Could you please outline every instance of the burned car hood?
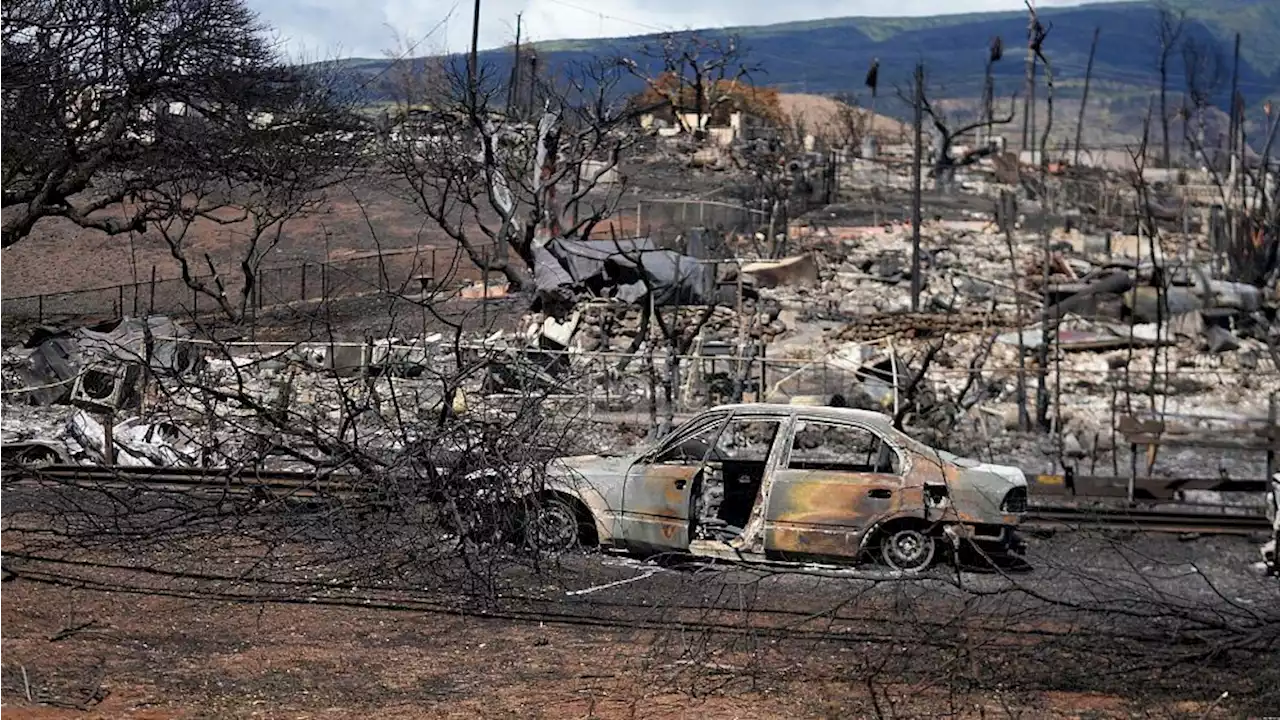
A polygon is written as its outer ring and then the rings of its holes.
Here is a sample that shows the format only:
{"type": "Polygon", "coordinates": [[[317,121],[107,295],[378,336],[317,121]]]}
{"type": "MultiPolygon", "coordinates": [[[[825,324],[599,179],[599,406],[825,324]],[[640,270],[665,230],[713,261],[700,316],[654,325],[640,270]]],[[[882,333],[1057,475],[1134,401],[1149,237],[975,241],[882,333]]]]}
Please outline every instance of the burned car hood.
{"type": "Polygon", "coordinates": [[[621,509],[622,492],[628,470],[634,461],[634,457],[626,456],[581,455],[554,459],[549,466],[549,478],[552,482],[580,495],[590,492],[598,494],[608,508],[621,509]]]}
{"type": "Polygon", "coordinates": [[[561,472],[574,473],[590,477],[598,476],[615,475],[620,478],[624,477],[632,462],[632,458],[624,456],[585,455],[558,458],[552,462],[552,468],[561,472]]]}

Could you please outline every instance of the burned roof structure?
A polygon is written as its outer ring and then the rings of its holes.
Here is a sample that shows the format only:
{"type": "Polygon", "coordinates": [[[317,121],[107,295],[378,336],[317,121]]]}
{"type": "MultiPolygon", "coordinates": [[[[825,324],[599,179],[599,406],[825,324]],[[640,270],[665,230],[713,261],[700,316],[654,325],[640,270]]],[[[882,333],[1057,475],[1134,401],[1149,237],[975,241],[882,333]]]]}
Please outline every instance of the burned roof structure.
{"type": "MultiPolygon", "coordinates": [[[[602,240],[574,240],[555,238],[535,250],[535,280],[540,293],[553,293],[567,289],[583,291],[602,297],[615,297],[630,303],[639,303],[652,295],[656,305],[698,304],[708,302],[714,295],[716,276],[714,265],[691,255],[660,247],[649,237],[602,240]]],[[[702,246],[701,234],[689,243],[694,253],[702,246]]]]}

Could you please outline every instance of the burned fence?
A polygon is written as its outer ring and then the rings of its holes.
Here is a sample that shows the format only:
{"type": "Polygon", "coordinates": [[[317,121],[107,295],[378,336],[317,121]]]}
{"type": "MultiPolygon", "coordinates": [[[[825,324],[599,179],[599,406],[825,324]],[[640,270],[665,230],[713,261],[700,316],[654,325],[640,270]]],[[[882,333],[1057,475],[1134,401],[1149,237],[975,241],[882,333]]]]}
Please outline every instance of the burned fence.
{"type": "Polygon", "coordinates": [[[703,227],[724,235],[752,235],[767,228],[769,220],[768,213],[734,204],[703,200],[673,199],[647,199],[638,203],[635,212],[635,223],[639,234],[650,234],[662,238],[669,238],[683,233],[690,227],[703,227]]]}
{"type": "MultiPolygon", "coordinates": [[[[480,273],[458,248],[417,247],[375,252],[343,258],[260,267],[246,305],[252,310],[285,305],[348,298],[380,293],[417,294],[427,285],[477,279],[480,273]]],[[[148,276],[133,282],[97,288],[4,298],[2,314],[6,322],[23,323],[75,322],[112,317],[162,314],[177,317],[194,317],[220,309],[213,298],[191,287],[199,284],[234,299],[241,296],[246,278],[239,271],[219,276],[207,273],[193,276],[189,282],[181,277],[159,277],[159,270],[153,265],[148,276]]]]}

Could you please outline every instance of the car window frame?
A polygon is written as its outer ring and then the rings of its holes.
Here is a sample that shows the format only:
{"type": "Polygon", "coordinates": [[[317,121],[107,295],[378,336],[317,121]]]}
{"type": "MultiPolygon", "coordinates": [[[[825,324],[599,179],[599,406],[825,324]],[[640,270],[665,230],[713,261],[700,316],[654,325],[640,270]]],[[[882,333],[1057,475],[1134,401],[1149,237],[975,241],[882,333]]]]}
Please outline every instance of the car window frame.
{"type": "Polygon", "coordinates": [[[881,432],[869,424],[852,420],[798,416],[792,426],[791,435],[786,445],[786,455],[781,464],[779,470],[805,470],[790,467],[796,435],[801,431],[800,424],[819,424],[864,430],[869,433],[896,454],[900,471],[894,472],[861,471],[840,469],[831,472],[872,475],[905,479],[910,469],[910,455],[900,443],[895,442],[889,433],[881,432]]]}
{"type": "Polygon", "coordinates": [[[674,430],[658,443],[656,447],[641,456],[639,460],[640,464],[658,464],[661,456],[717,422],[725,424],[734,417],[735,412],[709,411],[692,418],[674,430]],[[715,420],[718,415],[720,420],[715,420]]]}

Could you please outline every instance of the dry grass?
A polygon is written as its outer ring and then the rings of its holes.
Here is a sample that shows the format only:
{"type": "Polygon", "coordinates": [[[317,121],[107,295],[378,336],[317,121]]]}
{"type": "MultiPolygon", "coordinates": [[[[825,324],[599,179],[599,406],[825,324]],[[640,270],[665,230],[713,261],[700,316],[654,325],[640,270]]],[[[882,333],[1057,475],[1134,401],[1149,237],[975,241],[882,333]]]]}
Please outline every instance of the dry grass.
{"type": "MultiPolygon", "coordinates": [[[[842,131],[841,111],[851,106],[829,97],[814,94],[796,93],[784,93],[779,95],[779,103],[783,112],[794,121],[801,118],[810,132],[818,136],[838,136],[842,131]]],[[[869,121],[873,133],[882,141],[897,142],[906,136],[908,126],[890,117],[876,113],[869,121]]],[[[870,115],[870,109],[860,107],[855,110],[863,117],[870,115]]]]}

